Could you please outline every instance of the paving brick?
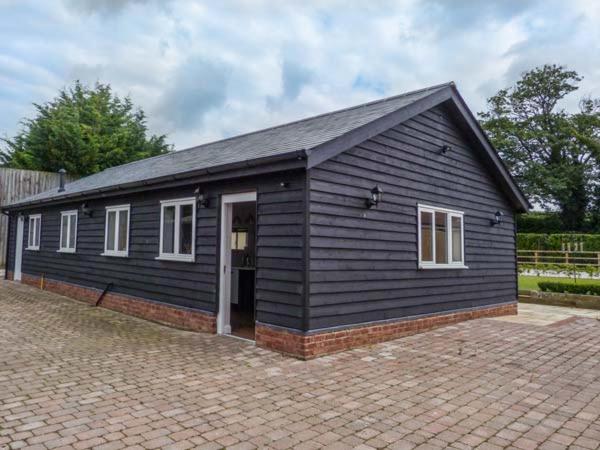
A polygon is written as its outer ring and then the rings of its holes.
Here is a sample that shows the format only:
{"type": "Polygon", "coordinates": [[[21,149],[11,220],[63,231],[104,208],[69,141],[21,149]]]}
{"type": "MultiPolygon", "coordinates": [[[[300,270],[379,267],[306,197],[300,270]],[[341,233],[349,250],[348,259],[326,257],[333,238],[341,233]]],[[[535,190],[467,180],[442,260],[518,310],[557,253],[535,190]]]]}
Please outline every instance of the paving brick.
{"type": "Polygon", "coordinates": [[[318,448],[464,449],[476,447],[491,450],[504,447],[520,449],[595,448],[600,438],[600,384],[595,374],[600,373],[600,327],[594,318],[580,318],[552,327],[485,318],[459,323],[450,322],[430,331],[308,361],[292,360],[239,340],[207,334],[182,331],[70,300],[55,294],[11,282],[0,283],[0,446],[43,448],[149,449],[154,448],[185,449],[318,448]]]}

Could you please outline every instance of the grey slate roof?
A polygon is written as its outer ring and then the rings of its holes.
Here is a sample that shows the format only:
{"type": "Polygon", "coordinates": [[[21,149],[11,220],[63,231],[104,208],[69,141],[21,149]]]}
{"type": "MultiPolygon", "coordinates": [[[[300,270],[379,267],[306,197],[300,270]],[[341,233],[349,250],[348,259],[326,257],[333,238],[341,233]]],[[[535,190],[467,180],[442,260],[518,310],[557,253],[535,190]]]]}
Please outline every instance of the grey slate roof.
{"type": "Polygon", "coordinates": [[[104,189],[116,188],[121,185],[152,180],[167,176],[178,175],[221,166],[291,153],[303,150],[309,150],[395,111],[396,111],[451,85],[448,83],[427,88],[313,117],[218,141],[114,167],[67,184],[64,192],[59,193],[56,188],[21,200],[11,206],[36,202],[41,202],[104,189]]]}

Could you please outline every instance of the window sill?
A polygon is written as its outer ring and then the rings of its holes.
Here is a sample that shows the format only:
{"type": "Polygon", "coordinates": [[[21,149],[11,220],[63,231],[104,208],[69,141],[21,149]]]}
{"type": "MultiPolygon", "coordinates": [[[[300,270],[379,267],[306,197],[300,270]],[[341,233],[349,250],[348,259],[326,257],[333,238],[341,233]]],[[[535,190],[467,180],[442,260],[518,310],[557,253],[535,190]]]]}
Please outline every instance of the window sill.
{"type": "Polygon", "coordinates": [[[448,264],[420,264],[419,266],[419,270],[441,269],[457,269],[459,270],[464,269],[468,269],[469,267],[465,265],[461,265],[457,264],[456,265],[448,264]]]}
{"type": "Polygon", "coordinates": [[[156,256],[155,260],[166,261],[181,262],[185,262],[191,263],[195,262],[193,256],[176,256],[162,255],[157,257],[156,256]]]}
{"type": "Polygon", "coordinates": [[[108,252],[104,252],[100,254],[101,256],[116,257],[127,258],[129,257],[128,253],[116,253],[108,252]]]}
{"type": "Polygon", "coordinates": [[[76,253],[75,249],[60,249],[56,251],[59,253],[76,253]]]}
{"type": "Polygon", "coordinates": [[[39,247],[28,247],[26,248],[25,249],[25,250],[30,251],[38,251],[40,250],[39,247]]]}

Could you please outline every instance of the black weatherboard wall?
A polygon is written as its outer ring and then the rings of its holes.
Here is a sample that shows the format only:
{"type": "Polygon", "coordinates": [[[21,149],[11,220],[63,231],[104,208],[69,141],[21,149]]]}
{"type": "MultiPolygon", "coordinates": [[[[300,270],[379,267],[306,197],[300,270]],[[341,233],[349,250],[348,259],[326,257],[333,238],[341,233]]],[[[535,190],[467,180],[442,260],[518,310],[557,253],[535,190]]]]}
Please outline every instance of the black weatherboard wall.
{"type": "MultiPolygon", "coordinates": [[[[209,199],[209,208],[197,208],[196,249],[195,263],[156,260],[159,248],[160,214],[160,201],[193,196],[197,185],[174,189],[149,191],[128,196],[86,201],[93,211],[91,218],[78,213],[76,254],[58,253],[60,212],[80,208],[81,202],[28,210],[26,214],[42,213],[41,250],[37,251],[23,250],[22,273],[102,289],[109,283],[114,283],[112,291],[166,303],[214,312],[218,310],[218,286],[217,267],[218,261],[219,199],[221,194],[252,190],[257,190],[257,239],[256,284],[257,320],[277,325],[295,328],[302,328],[304,272],[303,246],[304,172],[295,171],[268,175],[235,182],[231,181],[207,184],[201,187],[209,199]],[[104,248],[105,206],[131,204],[129,258],[100,256],[104,248]],[[282,181],[289,183],[286,187],[280,185],[282,181]]],[[[15,234],[13,230],[10,249],[9,270],[14,268],[15,234]]],[[[26,219],[24,231],[24,249],[27,242],[28,224],[26,219]]],[[[16,218],[12,218],[11,229],[16,230],[16,218]]]]}
{"type": "Polygon", "coordinates": [[[417,116],[310,169],[310,329],[314,329],[516,301],[516,263],[513,209],[484,164],[481,154],[464,136],[445,109],[438,107],[417,116]],[[417,203],[464,211],[465,262],[469,269],[438,269],[418,270],[417,203]],[[366,210],[364,204],[368,192],[376,183],[384,188],[383,202],[374,209],[366,210]],[[504,224],[492,228],[490,221],[497,210],[504,211],[504,224]],[[444,143],[452,148],[445,156],[439,152],[444,143]]]}

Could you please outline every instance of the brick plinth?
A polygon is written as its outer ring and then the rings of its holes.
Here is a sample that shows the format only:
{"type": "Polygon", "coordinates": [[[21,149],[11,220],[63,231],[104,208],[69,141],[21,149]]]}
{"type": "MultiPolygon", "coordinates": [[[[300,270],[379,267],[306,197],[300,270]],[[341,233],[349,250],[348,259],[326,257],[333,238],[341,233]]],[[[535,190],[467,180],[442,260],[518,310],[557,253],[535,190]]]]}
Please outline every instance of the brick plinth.
{"type": "Polygon", "coordinates": [[[9,280],[14,280],[14,273],[11,271],[6,271],[6,279],[9,280]]]}
{"type": "Polygon", "coordinates": [[[517,314],[517,302],[446,313],[417,318],[409,318],[355,326],[342,329],[304,333],[265,324],[257,323],[255,333],[256,345],[302,359],[310,359],[362,346],[378,343],[405,336],[422,332],[443,326],[473,319],[517,314]]]}
{"type": "MultiPolygon", "coordinates": [[[[186,330],[216,333],[216,316],[210,313],[156,302],[142,298],[108,292],[101,301],[101,306],[108,309],[186,330]]],[[[26,274],[22,274],[22,283],[33,286],[91,304],[95,304],[101,294],[100,290],[49,279],[44,279],[26,274]]]]}

